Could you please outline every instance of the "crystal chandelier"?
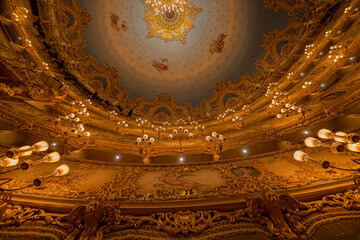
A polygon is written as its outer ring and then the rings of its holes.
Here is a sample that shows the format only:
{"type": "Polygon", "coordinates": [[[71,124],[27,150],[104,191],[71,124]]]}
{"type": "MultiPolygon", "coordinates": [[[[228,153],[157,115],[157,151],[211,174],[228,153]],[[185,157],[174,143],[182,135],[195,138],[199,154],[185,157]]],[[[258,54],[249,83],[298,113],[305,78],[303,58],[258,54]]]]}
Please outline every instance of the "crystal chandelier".
{"type": "Polygon", "coordinates": [[[145,2],[146,4],[150,4],[153,9],[157,15],[162,14],[170,14],[173,12],[182,12],[185,10],[184,9],[188,3],[186,0],[146,0],[145,2]]]}

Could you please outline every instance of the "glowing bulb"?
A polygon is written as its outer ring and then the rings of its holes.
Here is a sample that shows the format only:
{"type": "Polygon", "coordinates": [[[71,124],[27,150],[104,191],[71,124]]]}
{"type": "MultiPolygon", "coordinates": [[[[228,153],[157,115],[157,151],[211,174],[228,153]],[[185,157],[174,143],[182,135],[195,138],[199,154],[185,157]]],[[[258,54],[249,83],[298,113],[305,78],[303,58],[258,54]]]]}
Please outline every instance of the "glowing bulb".
{"type": "Polygon", "coordinates": [[[294,154],[294,158],[299,161],[307,161],[308,157],[308,156],[305,152],[301,151],[296,151],[294,154]]]}
{"type": "Polygon", "coordinates": [[[55,172],[55,176],[62,176],[68,173],[69,171],[69,167],[66,165],[64,164],[55,169],[54,174],[55,172]]]}
{"type": "Polygon", "coordinates": [[[8,167],[17,165],[19,160],[17,158],[13,159],[14,158],[2,157],[4,158],[0,159],[0,166],[4,167],[8,167]]]}
{"type": "Polygon", "coordinates": [[[46,141],[43,141],[36,143],[32,146],[35,147],[35,148],[37,152],[40,151],[44,151],[48,150],[49,145],[48,144],[46,141]]]}
{"type": "Polygon", "coordinates": [[[55,152],[51,153],[45,156],[44,158],[46,162],[51,163],[56,162],[60,160],[60,154],[58,152],[55,152]]]}

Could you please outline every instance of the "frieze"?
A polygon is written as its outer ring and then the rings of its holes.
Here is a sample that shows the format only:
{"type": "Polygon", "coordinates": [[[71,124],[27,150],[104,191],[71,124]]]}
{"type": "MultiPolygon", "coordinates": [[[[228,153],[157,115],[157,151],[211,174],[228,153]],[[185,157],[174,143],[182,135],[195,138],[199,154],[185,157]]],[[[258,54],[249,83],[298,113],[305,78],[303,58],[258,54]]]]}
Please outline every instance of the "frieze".
{"type": "Polygon", "coordinates": [[[44,231],[51,225],[68,234],[68,239],[101,239],[109,235],[125,233],[129,230],[141,232],[145,230],[149,231],[150,236],[156,232],[162,232],[161,239],[170,239],[174,236],[192,236],[193,238],[214,236],[222,227],[227,226],[228,230],[237,227],[238,233],[247,234],[258,232],[264,234],[273,239],[308,239],[315,234],[317,229],[322,225],[344,219],[360,219],[359,204],[359,188],[332,195],[324,196],[320,201],[313,203],[301,202],[289,195],[276,193],[268,190],[263,190],[260,194],[248,199],[246,207],[230,212],[222,212],[215,210],[204,210],[168,212],[155,213],[149,216],[142,216],[126,215],[121,212],[121,206],[111,205],[96,200],[86,205],[81,205],[73,208],[69,214],[52,214],[40,209],[29,208],[2,201],[0,208],[0,223],[2,227],[0,234],[11,234],[10,230],[12,226],[18,226],[19,232],[26,229],[27,224],[32,222],[32,226],[43,227],[44,231]]]}

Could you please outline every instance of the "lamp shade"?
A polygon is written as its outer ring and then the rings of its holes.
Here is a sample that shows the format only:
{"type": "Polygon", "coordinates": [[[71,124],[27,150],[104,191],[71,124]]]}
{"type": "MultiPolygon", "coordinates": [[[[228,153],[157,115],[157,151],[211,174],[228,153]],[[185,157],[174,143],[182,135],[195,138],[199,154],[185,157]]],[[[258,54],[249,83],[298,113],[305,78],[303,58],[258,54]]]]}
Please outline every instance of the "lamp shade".
{"type": "Polygon", "coordinates": [[[305,145],[308,147],[319,147],[321,142],[318,139],[310,137],[307,137],[305,140],[305,145]]]}
{"type": "Polygon", "coordinates": [[[24,146],[23,146],[18,149],[19,151],[19,156],[28,156],[32,154],[31,146],[27,145],[26,145],[24,146]]]}
{"type": "Polygon", "coordinates": [[[62,176],[68,173],[69,171],[69,167],[66,165],[64,164],[55,169],[54,174],[55,172],[55,176],[62,176]]]}
{"type": "Polygon", "coordinates": [[[294,158],[299,161],[307,161],[308,156],[305,152],[301,151],[296,151],[294,154],[294,158]]]}
{"type": "Polygon", "coordinates": [[[343,132],[336,132],[334,136],[334,140],[338,142],[342,142],[345,143],[347,142],[347,138],[348,134],[343,132]]]}
{"type": "Polygon", "coordinates": [[[7,167],[13,166],[17,165],[19,160],[16,158],[12,159],[14,158],[2,157],[4,158],[0,159],[0,166],[7,167]]]}
{"type": "Polygon", "coordinates": [[[334,134],[333,133],[332,131],[326,129],[322,129],[318,131],[318,137],[322,138],[323,139],[332,139],[334,134]]]}
{"type": "Polygon", "coordinates": [[[354,144],[347,144],[348,151],[349,150],[355,152],[360,152],[360,144],[358,143],[354,144]]]}
{"type": "Polygon", "coordinates": [[[49,146],[47,142],[46,141],[43,141],[36,143],[32,146],[36,148],[35,152],[36,151],[45,151],[47,150],[49,146]]]}
{"type": "Polygon", "coordinates": [[[50,163],[56,162],[60,160],[60,154],[57,152],[53,152],[49,154],[44,158],[47,158],[48,159],[47,162],[50,163]]]}

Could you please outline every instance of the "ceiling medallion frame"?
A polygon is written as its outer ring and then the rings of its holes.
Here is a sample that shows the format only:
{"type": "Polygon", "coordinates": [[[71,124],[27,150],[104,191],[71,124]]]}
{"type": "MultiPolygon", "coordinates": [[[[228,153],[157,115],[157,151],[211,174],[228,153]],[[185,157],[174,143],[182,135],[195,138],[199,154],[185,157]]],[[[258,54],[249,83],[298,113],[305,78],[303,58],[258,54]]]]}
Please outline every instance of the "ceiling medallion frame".
{"type": "Polygon", "coordinates": [[[175,0],[164,0],[164,4],[168,4],[171,3],[175,8],[160,12],[157,8],[153,6],[150,1],[142,0],[145,8],[145,14],[144,18],[143,18],[147,25],[148,33],[147,38],[155,37],[163,40],[167,43],[169,41],[179,41],[184,44],[186,44],[186,38],[189,32],[195,27],[194,24],[198,13],[202,11],[202,8],[196,7],[191,0],[185,0],[181,1],[181,5],[175,0]],[[181,11],[176,10],[181,8],[181,11]]]}

